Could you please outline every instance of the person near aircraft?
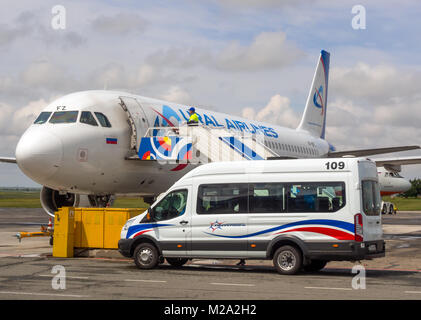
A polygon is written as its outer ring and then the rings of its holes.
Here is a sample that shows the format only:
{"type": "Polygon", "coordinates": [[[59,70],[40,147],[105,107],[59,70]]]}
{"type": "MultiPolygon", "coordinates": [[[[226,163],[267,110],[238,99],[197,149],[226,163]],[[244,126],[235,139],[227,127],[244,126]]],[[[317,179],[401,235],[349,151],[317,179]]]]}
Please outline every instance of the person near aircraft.
{"type": "Polygon", "coordinates": [[[190,126],[198,125],[199,121],[198,116],[195,111],[195,108],[193,107],[191,107],[188,111],[190,115],[189,119],[187,123],[190,126]]]}

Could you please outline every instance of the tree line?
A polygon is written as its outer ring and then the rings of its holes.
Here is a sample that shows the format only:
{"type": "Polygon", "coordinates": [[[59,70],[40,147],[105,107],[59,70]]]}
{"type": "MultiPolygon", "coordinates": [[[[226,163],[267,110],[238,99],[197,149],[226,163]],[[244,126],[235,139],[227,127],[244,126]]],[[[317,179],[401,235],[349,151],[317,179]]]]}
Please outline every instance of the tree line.
{"type": "Polygon", "coordinates": [[[411,188],[407,191],[401,194],[401,196],[406,198],[411,197],[419,197],[417,196],[421,195],[421,179],[416,179],[409,180],[411,184],[411,188]]]}

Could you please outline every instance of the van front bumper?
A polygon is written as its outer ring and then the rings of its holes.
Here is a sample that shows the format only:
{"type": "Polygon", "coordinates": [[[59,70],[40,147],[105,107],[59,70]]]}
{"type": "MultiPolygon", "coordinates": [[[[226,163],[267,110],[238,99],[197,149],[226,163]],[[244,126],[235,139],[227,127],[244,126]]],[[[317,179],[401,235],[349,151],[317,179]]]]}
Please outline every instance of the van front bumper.
{"type": "Polygon", "coordinates": [[[383,257],[385,256],[385,244],[384,240],[377,240],[377,241],[355,242],[357,241],[341,242],[322,242],[306,243],[308,251],[305,255],[307,258],[316,260],[337,261],[342,261],[346,260],[350,261],[355,260],[364,260],[383,257]]]}
{"type": "Polygon", "coordinates": [[[120,239],[118,242],[118,251],[124,256],[130,258],[132,257],[131,251],[133,240],[134,239],[120,239]]]}

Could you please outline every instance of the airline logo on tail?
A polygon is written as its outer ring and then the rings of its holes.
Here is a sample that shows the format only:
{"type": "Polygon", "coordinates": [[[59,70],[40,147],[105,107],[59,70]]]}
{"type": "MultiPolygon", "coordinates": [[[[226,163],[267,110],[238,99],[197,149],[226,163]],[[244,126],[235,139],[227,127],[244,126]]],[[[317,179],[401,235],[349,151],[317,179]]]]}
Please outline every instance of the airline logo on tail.
{"type": "Polygon", "coordinates": [[[324,112],[323,101],[323,86],[321,85],[317,91],[315,88],[315,92],[313,96],[313,100],[315,107],[316,107],[321,109],[321,114],[322,116],[324,112]]]}

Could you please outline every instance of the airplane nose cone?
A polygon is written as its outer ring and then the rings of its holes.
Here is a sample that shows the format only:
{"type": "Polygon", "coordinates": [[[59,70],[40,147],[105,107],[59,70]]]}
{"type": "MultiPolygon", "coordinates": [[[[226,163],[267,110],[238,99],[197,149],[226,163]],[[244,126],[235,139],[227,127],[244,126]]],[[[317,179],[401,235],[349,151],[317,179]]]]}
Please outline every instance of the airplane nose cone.
{"type": "Polygon", "coordinates": [[[411,187],[412,186],[410,182],[408,180],[404,180],[403,183],[403,189],[402,187],[403,191],[401,192],[405,192],[408,191],[411,187]]]}
{"type": "Polygon", "coordinates": [[[17,163],[21,170],[29,177],[41,184],[55,173],[61,165],[63,153],[63,147],[59,138],[53,134],[47,131],[29,130],[23,135],[18,143],[16,150],[16,157],[17,163]]]}

